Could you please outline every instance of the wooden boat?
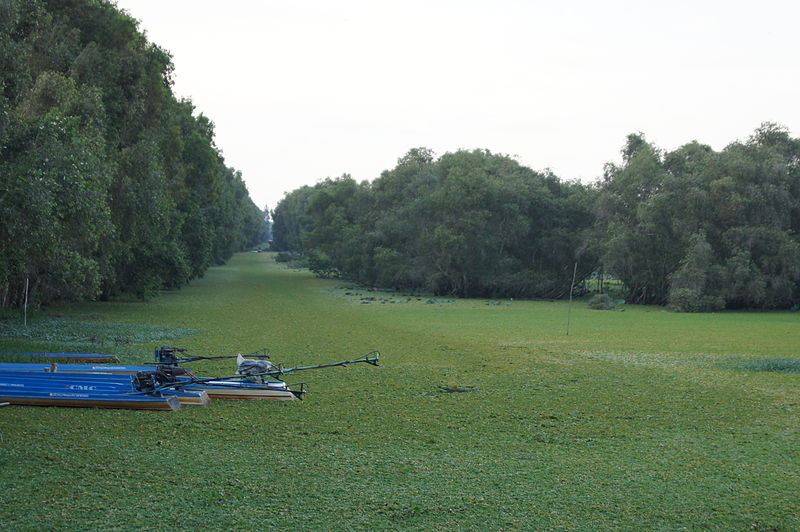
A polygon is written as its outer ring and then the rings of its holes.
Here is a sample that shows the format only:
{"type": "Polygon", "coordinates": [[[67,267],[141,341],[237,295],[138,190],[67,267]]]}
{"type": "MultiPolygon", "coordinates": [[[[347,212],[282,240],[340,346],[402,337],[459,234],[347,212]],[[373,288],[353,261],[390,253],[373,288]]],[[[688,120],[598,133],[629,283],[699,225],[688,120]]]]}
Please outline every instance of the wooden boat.
{"type": "Polygon", "coordinates": [[[130,375],[61,373],[31,372],[17,372],[5,371],[0,374],[0,400],[6,399],[13,404],[45,404],[47,399],[52,401],[52,406],[93,406],[113,408],[139,408],[133,405],[140,404],[146,409],[157,408],[153,406],[157,402],[149,401],[147,397],[173,397],[179,404],[204,406],[209,404],[209,396],[203,390],[165,390],[164,392],[150,393],[138,386],[134,377],[130,375]],[[120,398],[126,399],[122,404],[120,398]],[[92,404],[93,398],[97,404],[92,404]]]}
{"type": "Polygon", "coordinates": [[[0,388],[0,401],[7,402],[14,405],[50,406],[113,408],[148,410],[164,410],[173,411],[179,409],[181,404],[175,395],[153,395],[126,393],[116,393],[106,394],[77,391],[20,390],[0,388]]]}
{"type": "Polygon", "coordinates": [[[305,389],[305,385],[301,383],[299,389],[291,389],[283,381],[271,381],[264,383],[252,383],[243,381],[213,380],[200,383],[192,383],[181,389],[190,390],[204,390],[211,398],[226,399],[253,400],[277,400],[282,401],[302,399],[305,389]]]}
{"type": "MultiPolygon", "coordinates": [[[[154,366],[136,365],[113,365],[91,364],[72,364],[50,363],[0,363],[0,372],[15,371],[51,372],[64,373],[97,373],[120,374],[134,375],[144,371],[154,371],[154,366]]],[[[184,370],[186,374],[191,374],[190,370],[183,368],[178,368],[184,370]]]]}
{"type": "MultiPolygon", "coordinates": [[[[283,381],[268,381],[264,383],[252,383],[239,380],[218,380],[194,379],[191,373],[184,368],[170,368],[170,371],[183,370],[185,377],[178,377],[187,384],[171,388],[176,391],[202,393],[211,398],[230,399],[292,400],[300,398],[306,392],[303,384],[300,389],[290,389],[283,381]],[[193,383],[193,379],[203,381],[199,383],[193,383]]],[[[63,364],[0,363],[0,380],[10,373],[23,372],[46,373],[52,375],[61,375],[69,379],[77,379],[76,375],[100,375],[102,379],[107,381],[115,376],[127,376],[130,383],[131,376],[146,372],[152,372],[156,369],[152,366],[122,366],[63,364]]],[[[184,398],[185,404],[203,404],[186,402],[189,398],[184,398]]]]}
{"type": "Polygon", "coordinates": [[[28,351],[1,351],[0,355],[4,355],[33,358],[47,358],[66,359],[78,361],[93,362],[99,363],[104,362],[110,363],[119,362],[118,356],[111,354],[85,353],[63,352],[28,351]]]}
{"type": "Polygon", "coordinates": [[[34,364],[0,363],[0,380],[13,372],[30,372],[37,375],[58,375],[64,377],[74,384],[89,379],[89,386],[109,386],[114,382],[119,382],[121,387],[130,386],[141,394],[149,392],[175,395],[187,402],[191,399],[183,394],[203,393],[212,398],[229,399],[288,400],[301,399],[306,392],[304,383],[297,389],[290,388],[284,381],[270,380],[291,372],[342,366],[363,362],[378,366],[379,354],[376,350],[357,359],[312,366],[297,366],[288,368],[268,362],[247,360],[240,355],[232,356],[214,356],[180,357],[176,355],[186,350],[168,347],[156,349],[156,367],[151,366],[56,364],[34,364]],[[209,378],[199,378],[178,364],[194,361],[219,358],[237,358],[238,373],[229,377],[209,378]],[[129,382],[119,376],[128,376],[129,382]]]}
{"type": "MultiPolygon", "coordinates": [[[[134,375],[122,374],[90,373],[73,373],[10,371],[2,371],[0,375],[0,388],[23,387],[30,389],[40,388],[47,389],[87,391],[101,393],[144,393],[148,391],[139,386],[134,375]]],[[[174,395],[182,405],[188,405],[207,406],[210,401],[208,394],[201,390],[164,390],[161,394],[174,395]]]]}

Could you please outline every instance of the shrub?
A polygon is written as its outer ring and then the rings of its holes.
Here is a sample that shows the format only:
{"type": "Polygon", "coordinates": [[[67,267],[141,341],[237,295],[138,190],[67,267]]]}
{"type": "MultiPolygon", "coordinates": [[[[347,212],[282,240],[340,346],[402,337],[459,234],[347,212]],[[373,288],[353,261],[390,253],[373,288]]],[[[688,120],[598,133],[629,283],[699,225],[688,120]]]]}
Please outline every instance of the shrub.
{"type": "Polygon", "coordinates": [[[721,296],[716,296],[706,295],[701,298],[701,311],[706,312],[711,312],[721,310],[725,308],[725,299],[721,296]]]}
{"type": "Polygon", "coordinates": [[[702,295],[696,290],[686,288],[670,289],[668,301],[668,307],[676,312],[709,312],[724,309],[725,302],[723,298],[719,296],[702,295]]]}
{"type": "Polygon", "coordinates": [[[589,308],[596,310],[613,310],[615,307],[615,303],[613,299],[606,294],[596,294],[589,299],[588,304],[589,308]]]}
{"type": "Polygon", "coordinates": [[[275,257],[275,261],[279,263],[285,263],[294,262],[301,259],[301,257],[299,254],[292,252],[279,252],[275,257]]]}
{"type": "Polygon", "coordinates": [[[668,300],[668,307],[675,312],[699,312],[701,307],[700,300],[700,294],[695,290],[687,288],[676,289],[670,290],[668,300]]]}

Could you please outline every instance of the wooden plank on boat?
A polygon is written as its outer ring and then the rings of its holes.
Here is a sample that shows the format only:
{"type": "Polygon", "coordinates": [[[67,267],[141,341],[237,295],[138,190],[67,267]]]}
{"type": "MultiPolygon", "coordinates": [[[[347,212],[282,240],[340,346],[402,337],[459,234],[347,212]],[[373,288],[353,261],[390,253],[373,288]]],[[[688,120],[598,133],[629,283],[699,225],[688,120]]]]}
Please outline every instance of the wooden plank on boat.
{"type": "Polygon", "coordinates": [[[287,401],[297,399],[296,395],[288,390],[259,390],[236,388],[212,387],[206,387],[202,389],[213,399],[250,400],[270,400],[287,401]]]}
{"type": "Polygon", "coordinates": [[[171,395],[177,398],[181,405],[196,406],[209,406],[211,398],[204,390],[182,390],[180,391],[165,391],[160,393],[167,395],[171,395]]]}
{"type": "Polygon", "coordinates": [[[274,400],[285,401],[298,399],[298,395],[302,394],[303,391],[292,390],[283,382],[277,381],[266,383],[255,383],[236,381],[212,381],[208,382],[188,385],[185,389],[189,390],[196,389],[203,389],[211,398],[226,399],[249,400],[274,400]]]}

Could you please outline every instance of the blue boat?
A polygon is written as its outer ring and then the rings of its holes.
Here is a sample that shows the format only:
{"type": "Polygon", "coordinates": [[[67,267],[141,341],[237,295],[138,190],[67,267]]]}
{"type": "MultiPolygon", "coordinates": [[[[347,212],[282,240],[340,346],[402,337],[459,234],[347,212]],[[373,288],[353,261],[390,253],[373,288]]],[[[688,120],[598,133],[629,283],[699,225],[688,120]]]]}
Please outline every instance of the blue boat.
{"type": "Polygon", "coordinates": [[[153,395],[126,393],[96,393],[85,391],[34,389],[25,390],[9,389],[2,387],[0,391],[0,401],[16,405],[115,408],[147,410],[165,410],[174,411],[181,407],[179,400],[175,395],[153,395]]]}
{"type": "MultiPolygon", "coordinates": [[[[378,366],[379,354],[376,350],[356,359],[311,366],[298,366],[287,368],[261,360],[249,360],[236,354],[238,374],[228,377],[204,379],[195,377],[191,372],[178,365],[191,361],[221,358],[234,358],[234,356],[219,356],[179,357],[175,354],[185,350],[164,346],[156,351],[157,367],[150,366],[57,364],[30,364],[0,363],[0,382],[4,375],[15,372],[28,372],[39,375],[73,375],[65,382],[81,383],[79,375],[93,374],[102,376],[88,381],[87,387],[99,382],[104,386],[116,381],[118,374],[136,375],[131,380],[134,389],[140,392],[157,392],[170,394],[203,393],[212,398],[237,399],[286,400],[301,399],[306,392],[304,383],[297,389],[290,388],[284,381],[270,380],[291,372],[349,365],[362,362],[378,366]]],[[[122,386],[127,386],[127,381],[122,380],[122,386]]]]}
{"type": "Polygon", "coordinates": [[[77,361],[94,362],[108,362],[110,363],[119,362],[118,356],[111,354],[85,353],[67,352],[28,351],[0,351],[0,356],[16,356],[32,358],[45,358],[68,359],[77,361]]]}
{"type": "MultiPolygon", "coordinates": [[[[287,400],[302,398],[306,388],[302,383],[298,389],[292,389],[283,381],[269,381],[262,383],[254,383],[236,379],[228,380],[196,379],[186,368],[171,368],[170,371],[181,370],[185,371],[185,376],[177,376],[176,380],[187,383],[175,385],[171,389],[184,392],[205,393],[209,398],[232,399],[287,400]]],[[[152,366],[98,365],[28,363],[0,363],[0,380],[4,379],[6,374],[19,372],[40,374],[61,375],[68,379],[75,379],[77,375],[99,375],[101,379],[126,376],[130,379],[132,375],[152,373],[157,369],[152,366]]]]}
{"type": "Polygon", "coordinates": [[[94,373],[125,374],[134,375],[140,372],[153,371],[154,366],[138,365],[113,365],[91,364],[72,364],[50,363],[22,363],[0,362],[0,372],[13,371],[22,371],[68,373],[94,373]]]}
{"type": "Polygon", "coordinates": [[[210,402],[208,395],[201,390],[166,390],[162,392],[155,392],[141,387],[134,376],[126,375],[29,372],[22,371],[18,372],[7,371],[0,373],[0,401],[7,401],[13,404],[59,406],[91,406],[111,408],[128,408],[174,410],[171,404],[206,405],[210,402]]]}
{"type": "Polygon", "coordinates": [[[257,383],[235,380],[207,380],[203,382],[194,382],[178,389],[191,390],[201,390],[206,392],[211,398],[253,400],[276,400],[283,401],[301,399],[305,393],[305,383],[298,384],[299,388],[291,388],[283,381],[270,381],[263,383],[257,383]]]}

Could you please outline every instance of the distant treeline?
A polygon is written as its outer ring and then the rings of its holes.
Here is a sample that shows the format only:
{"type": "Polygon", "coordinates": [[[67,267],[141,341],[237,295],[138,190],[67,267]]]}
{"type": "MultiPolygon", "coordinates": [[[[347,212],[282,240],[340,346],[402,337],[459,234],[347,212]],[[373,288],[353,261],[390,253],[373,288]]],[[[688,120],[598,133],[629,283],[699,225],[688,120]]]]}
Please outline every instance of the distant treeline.
{"type": "Polygon", "coordinates": [[[227,167],[214,141],[213,124],[203,115],[196,116],[191,102],[174,98],[171,88],[172,62],[168,53],[146,39],[135,20],[103,0],[0,0],[0,251],[0,306],[20,306],[27,296],[29,303],[44,304],[57,300],[83,300],[129,293],[144,297],[158,289],[178,287],[240,250],[266,239],[264,215],[253,203],[238,171],[227,167]]]}
{"type": "Polygon", "coordinates": [[[357,183],[347,175],[287,193],[273,213],[275,248],[304,255],[311,269],[322,275],[336,275],[370,285],[469,297],[561,297],[568,293],[574,277],[578,283],[596,271],[621,279],[627,302],[666,305],[685,312],[731,308],[794,308],[800,301],[800,143],[779,126],[765,123],[745,142],[734,142],[719,153],[695,141],[667,153],[648,143],[641,134],[630,135],[622,151],[622,165],[607,164],[602,179],[591,185],[563,181],[548,172],[540,173],[522,166],[510,157],[479,150],[447,153],[437,158],[429,149],[413,149],[372,183],[357,183]]]}

